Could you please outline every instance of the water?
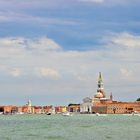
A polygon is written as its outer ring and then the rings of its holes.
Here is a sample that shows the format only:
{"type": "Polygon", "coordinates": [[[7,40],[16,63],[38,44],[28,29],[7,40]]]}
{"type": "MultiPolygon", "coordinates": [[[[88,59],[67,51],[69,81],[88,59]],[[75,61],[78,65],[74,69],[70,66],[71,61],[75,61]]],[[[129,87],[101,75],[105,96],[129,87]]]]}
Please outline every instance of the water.
{"type": "Polygon", "coordinates": [[[135,116],[113,115],[103,116],[83,115],[76,115],[70,116],[54,115],[49,116],[44,114],[40,115],[32,115],[28,114],[30,115],[0,115],[0,140],[140,140],[140,116],[135,116]]]}

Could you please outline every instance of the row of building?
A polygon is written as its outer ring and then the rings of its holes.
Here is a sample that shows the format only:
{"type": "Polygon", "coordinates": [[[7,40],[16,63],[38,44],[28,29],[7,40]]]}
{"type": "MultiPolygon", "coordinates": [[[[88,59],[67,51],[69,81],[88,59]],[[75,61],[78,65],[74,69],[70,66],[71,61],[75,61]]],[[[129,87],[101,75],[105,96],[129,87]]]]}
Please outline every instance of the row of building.
{"type": "Polygon", "coordinates": [[[80,104],[70,104],[67,106],[59,106],[55,107],[51,106],[32,106],[30,99],[27,104],[23,106],[19,107],[15,106],[0,106],[0,113],[6,114],[11,113],[32,113],[36,114],[47,113],[63,113],[68,111],[71,112],[78,112],[83,114],[87,113],[91,113],[110,114],[125,114],[135,112],[139,112],[140,114],[140,102],[118,102],[113,100],[113,97],[111,93],[109,98],[107,98],[104,90],[104,86],[103,79],[101,73],[99,73],[98,84],[97,92],[96,93],[93,98],[88,97],[84,98],[82,103],[80,104]]]}
{"type": "Polygon", "coordinates": [[[47,113],[45,114],[49,113],[54,114],[58,113],[71,112],[80,112],[80,104],[71,104],[68,106],[55,106],[55,107],[51,105],[49,106],[32,106],[32,104],[30,100],[29,100],[26,105],[22,106],[11,106],[13,105],[5,106],[0,106],[0,114],[43,114],[47,113]]]}

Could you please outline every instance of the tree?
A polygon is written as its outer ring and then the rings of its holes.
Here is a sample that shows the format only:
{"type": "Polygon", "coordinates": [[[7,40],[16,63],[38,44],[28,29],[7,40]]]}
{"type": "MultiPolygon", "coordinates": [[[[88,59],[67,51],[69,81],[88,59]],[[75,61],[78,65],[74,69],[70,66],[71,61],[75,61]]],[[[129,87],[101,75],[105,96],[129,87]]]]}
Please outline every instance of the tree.
{"type": "Polygon", "coordinates": [[[140,101],[140,98],[139,98],[135,101],[140,101]]]}
{"type": "Polygon", "coordinates": [[[71,103],[67,106],[71,107],[69,106],[76,106],[81,104],[75,104],[71,103]]]}

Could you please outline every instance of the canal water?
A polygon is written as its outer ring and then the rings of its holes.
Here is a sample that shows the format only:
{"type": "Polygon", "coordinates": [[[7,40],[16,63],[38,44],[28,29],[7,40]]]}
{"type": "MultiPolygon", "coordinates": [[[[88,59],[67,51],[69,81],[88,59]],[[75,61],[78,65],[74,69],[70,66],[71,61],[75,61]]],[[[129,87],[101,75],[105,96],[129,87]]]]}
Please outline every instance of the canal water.
{"type": "Polygon", "coordinates": [[[0,115],[0,140],[140,140],[140,116],[115,115],[100,116],[90,115],[76,115],[70,116],[54,115],[50,115],[50,116],[43,114],[39,115],[35,115],[28,114],[24,115],[0,115]]]}

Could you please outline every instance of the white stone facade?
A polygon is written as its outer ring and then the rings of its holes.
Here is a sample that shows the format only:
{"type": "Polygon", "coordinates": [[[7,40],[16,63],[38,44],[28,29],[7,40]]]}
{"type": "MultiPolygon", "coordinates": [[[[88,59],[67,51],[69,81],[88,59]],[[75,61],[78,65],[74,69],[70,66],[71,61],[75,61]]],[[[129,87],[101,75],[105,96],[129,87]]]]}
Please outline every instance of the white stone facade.
{"type": "Polygon", "coordinates": [[[81,104],[80,105],[80,112],[83,113],[92,113],[92,99],[88,97],[87,97],[83,99],[83,103],[81,104]]]}

